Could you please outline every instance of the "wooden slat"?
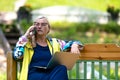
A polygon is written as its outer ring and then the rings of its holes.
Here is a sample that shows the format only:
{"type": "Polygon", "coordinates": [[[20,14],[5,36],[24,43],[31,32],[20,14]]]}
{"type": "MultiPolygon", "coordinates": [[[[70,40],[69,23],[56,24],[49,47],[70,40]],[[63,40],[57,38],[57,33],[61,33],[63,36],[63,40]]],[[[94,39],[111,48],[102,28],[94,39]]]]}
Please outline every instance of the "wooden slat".
{"type": "Polygon", "coordinates": [[[83,47],[85,48],[82,50],[80,55],[79,58],[85,60],[120,60],[120,47],[118,45],[114,44],[87,44],[83,47]]]}
{"type": "Polygon", "coordinates": [[[93,52],[98,51],[96,52],[108,51],[106,52],[110,51],[108,52],[114,52],[112,51],[118,52],[116,51],[120,52],[120,46],[119,46],[116,44],[85,44],[85,46],[83,50],[85,52],[91,52],[91,51],[93,52]]]}
{"type": "Polygon", "coordinates": [[[7,55],[7,80],[17,80],[17,74],[16,70],[17,66],[16,68],[16,63],[13,59],[12,54],[12,52],[8,52],[7,55]]]}

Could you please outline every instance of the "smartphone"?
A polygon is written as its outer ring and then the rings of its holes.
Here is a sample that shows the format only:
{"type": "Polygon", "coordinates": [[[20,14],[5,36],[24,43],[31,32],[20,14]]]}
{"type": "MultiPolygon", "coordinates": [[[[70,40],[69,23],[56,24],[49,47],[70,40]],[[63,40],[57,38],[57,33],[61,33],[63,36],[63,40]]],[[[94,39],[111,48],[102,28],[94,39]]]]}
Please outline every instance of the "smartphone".
{"type": "Polygon", "coordinates": [[[36,35],[37,31],[35,27],[32,32],[32,34],[36,35]]]}
{"type": "Polygon", "coordinates": [[[37,32],[35,27],[30,33],[30,35],[36,35],[37,32]]]}
{"type": "Polygon", "coordinates": [[[36,47],[36,35],[37,31],[35,27],[32,32],[33,35],[32,38],[31,42],[33,47],[36,47]]]}

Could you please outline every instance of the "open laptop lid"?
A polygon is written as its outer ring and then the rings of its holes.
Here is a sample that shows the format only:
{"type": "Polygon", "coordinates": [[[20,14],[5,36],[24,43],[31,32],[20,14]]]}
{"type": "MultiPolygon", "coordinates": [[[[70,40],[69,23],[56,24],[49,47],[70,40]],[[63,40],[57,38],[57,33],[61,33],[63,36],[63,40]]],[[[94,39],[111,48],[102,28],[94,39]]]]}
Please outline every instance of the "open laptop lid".
{"type": "Polygon", "coordinates": [[[68,70],[72,69],[74,65],[79,58],[79,54],[76,54],[68,52],[56,52],[54,56],[54,57],[58,59],[55,59],[59,61],[56,61],[60,63],[58,64],[65,65],[66,66],[68,70]]]}
{"type": "Polygon", "coordinates": [[[60,64],[63,65],[65,65],[66,66],[68,70],[72,69],[74,65],[79,58],[79,54],[76,54],[68,52],[56,52],[50,60],[47,66],[45,67],[37,66],[33,66],[39,68],[48,69],[52,68],[60,64]]]}
{"type": "Polygon", "coordinates": [[[51,69],[58,65],[60,65],[59,60],[58,60],[56,55],[53,55],[49,62],[48,62],[47,66],[33,66],[40,69],[51,69]]]}

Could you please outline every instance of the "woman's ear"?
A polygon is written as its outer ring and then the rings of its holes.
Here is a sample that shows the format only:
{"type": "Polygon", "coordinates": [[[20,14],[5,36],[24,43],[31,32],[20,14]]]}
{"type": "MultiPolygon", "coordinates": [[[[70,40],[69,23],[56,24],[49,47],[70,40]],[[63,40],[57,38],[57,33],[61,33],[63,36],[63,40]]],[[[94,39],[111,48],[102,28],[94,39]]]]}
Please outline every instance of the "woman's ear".
{"type": "Polygon", "coordinates": [[[47,33],[51,32],[50,31],[50,29],[49,29],[47,33]]]}
{"type": "Polygon", "coordinates": [[[48,27],[49,29],[47,33],[51,32],[50,31],[50,27],[51,27],[49,23],[48,22],[48,27]]]}

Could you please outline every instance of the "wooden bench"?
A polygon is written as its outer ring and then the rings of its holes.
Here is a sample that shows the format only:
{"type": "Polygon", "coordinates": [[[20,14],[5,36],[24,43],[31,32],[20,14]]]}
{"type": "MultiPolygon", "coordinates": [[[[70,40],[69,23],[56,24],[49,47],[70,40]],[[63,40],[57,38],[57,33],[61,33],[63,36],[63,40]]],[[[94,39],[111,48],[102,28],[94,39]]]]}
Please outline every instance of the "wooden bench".
{"type": "MultiPolygon", "coordinates": [[[[86,44],[85,43],[84,48],[81,52],[81,54],[79,58],[81,60],[100,60],[98,61],[103,60],[120,60],[120,47],[118,45],[114,44],[86,44]]],[[[7,55],[7,80],[17,80],[17,63],[14,59],[13,61],[12,52],[8,52],[7,55]]]]}

